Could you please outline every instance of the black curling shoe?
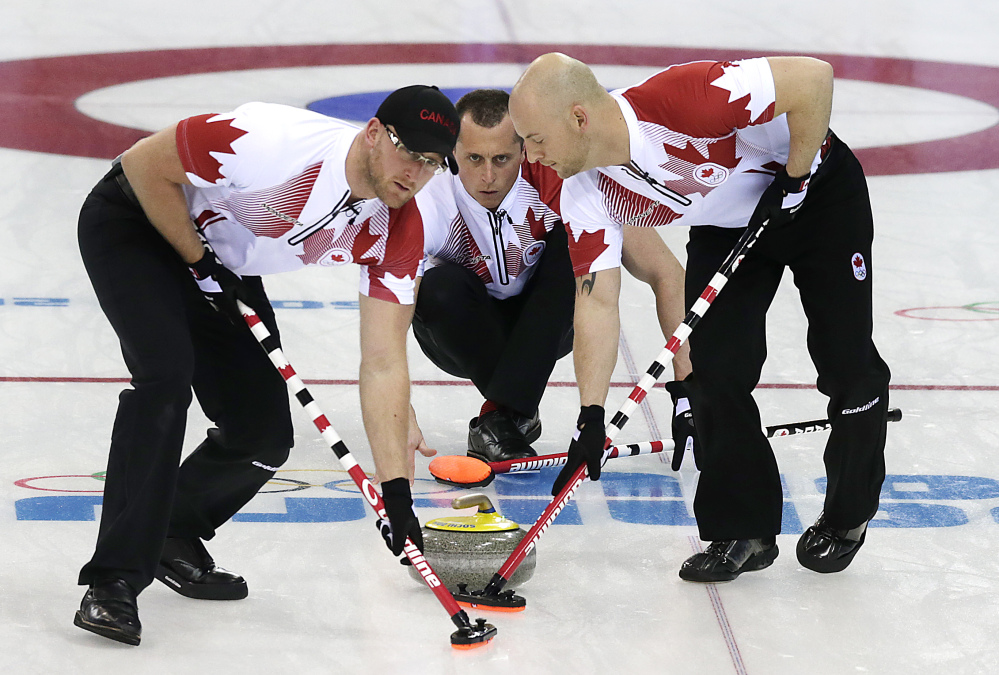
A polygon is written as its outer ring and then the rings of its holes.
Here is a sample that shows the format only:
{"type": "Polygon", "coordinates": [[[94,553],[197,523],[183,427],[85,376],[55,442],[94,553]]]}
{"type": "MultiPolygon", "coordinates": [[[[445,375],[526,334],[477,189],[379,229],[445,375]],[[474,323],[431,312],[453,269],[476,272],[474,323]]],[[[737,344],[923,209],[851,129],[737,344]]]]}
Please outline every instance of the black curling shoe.
{"type": "Polygon", "coordinates": [[[74,618],[74,625],[107,638],[130,645],[139,645],[141,637],[141,625],[138,617],[136,593],[128,583],[120,579],[111,579],[91,585],[84,595],[81,605],[74,618]]]}
{"type": "Polygon", "coordinates": [[[518,413],[511,413],[511,418],[520,432],[524,437],[526,442],[529,444],[537,441],[540,437],[542,429],[539,413],[535,412],[534,416],[529,418],[518,413]]]}
{"type": "Polygon", "coordinates": [[[805,530],[796,545],[796,555],[800,564],[809,569],[821,573],[832,573],[841,571],[849,565],[865,541],[868,521],[853,529],[835,529],[826,524],[823,512],[814,524],[805,530]]]}
{"type": "Polygon", "coordinates": [[[213,600],[234,600],[246,598],[249,593],[245,580],[240,576],[217,566],[200,539],[166,538],[160,562],[155,573],[156,578],[178,593],[191,598],[213,600]]]}
{"type": "Polygon", "coordinates": [[[779,551],[776,543],[765,543],[760,539],[713,541],[705,550],[690,557],[682,565],[679,571],[680,578],[689,581],[712,583],[716,582],[731,581],[744,572],[760,570],[770,566],[778,555],[779,551]]]}
{"type": "MultiPolygon", "coordinates": [[[[537,456],[513,419],[502,411],[490,411],[470,421],[468,436],[468,455],[486,462],[498,462],[507,460],[528,458],[537,456]]],[[[540,420],[537,429],[540,436],[540,420]]]]}

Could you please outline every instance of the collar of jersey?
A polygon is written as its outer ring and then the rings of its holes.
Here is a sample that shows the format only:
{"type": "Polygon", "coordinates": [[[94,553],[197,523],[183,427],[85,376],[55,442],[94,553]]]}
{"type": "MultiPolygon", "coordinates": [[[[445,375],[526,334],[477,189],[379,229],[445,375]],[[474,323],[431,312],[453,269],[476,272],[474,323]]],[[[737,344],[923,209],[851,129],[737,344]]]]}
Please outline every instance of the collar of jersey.
{"type": "Polygon", "coordinates": [[[624,89],[612,91],[611,95],[618,104],[626,123],[629,135],[629,146],[630,158],[633,162],[643,157],[643,147],[642,136],[637,116],[630,104],[623,96],[624,89]]]}
{"type": "MultiPolygon", "coordinates": [[[[346,164],[347,154],[355,136],[344,135],[349,137],[345,140],[340,140],[323,161],[323,167],[319,178],[323,179],[323,174],[326,173],[326,186],[338,198],[346,191],[352,191],[346,176],[346,164]]],[[[388,209],[381,200],[376,197],[361,199],[355,204],[360,212],[369,214],[362,219],[367,219],[380,205],[388,209]]],[[[358,128],[358,133],[364,131],[358,128]]]]}

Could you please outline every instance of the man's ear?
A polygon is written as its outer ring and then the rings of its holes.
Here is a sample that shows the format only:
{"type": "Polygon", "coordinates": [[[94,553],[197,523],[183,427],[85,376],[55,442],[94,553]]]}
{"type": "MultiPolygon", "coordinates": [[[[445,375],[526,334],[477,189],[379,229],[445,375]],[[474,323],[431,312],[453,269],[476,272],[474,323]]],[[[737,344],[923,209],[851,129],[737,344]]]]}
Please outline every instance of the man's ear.
{"type": "Polygon", "coordinates": [[[365,140],[370,147],[374,147],[377,141],[379,133],[383,125],[381,123],[377,118],[371,118],[366,125],[364,129],[364,134],[365,140]]]}
{"type": "Polygon", "coordinates": [[[579,104],[572,106],[571,112],[574,127],[581,131],[587,128],[589,119],[587,111],[579,104]]]}

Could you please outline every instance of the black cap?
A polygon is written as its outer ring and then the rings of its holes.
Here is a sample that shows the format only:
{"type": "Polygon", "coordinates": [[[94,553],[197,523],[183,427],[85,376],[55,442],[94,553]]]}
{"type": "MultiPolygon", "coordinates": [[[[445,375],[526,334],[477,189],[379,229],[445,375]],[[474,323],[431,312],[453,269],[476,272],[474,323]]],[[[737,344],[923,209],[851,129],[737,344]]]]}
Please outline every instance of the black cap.
{"type": "Polygon", "coordinates": [[[459,133],[460,119],[451,101],[436,86],[412,85],[393,91],[381,104],[376,113],[376,118],[384,124],[392,126],[402,143],[411,151],[420,153],[433,152],[443,155],[452,173],[459,173],[452,153],[459,133]]]}

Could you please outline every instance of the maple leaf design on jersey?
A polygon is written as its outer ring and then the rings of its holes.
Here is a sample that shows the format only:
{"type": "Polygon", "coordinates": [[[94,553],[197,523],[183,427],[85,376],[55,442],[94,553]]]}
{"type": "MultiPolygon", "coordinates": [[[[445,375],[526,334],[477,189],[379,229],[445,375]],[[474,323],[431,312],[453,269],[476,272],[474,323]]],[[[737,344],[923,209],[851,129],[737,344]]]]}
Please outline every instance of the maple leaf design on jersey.
{"type": "Polygon", "coordinates": [[[207,209],[199,214],[195,219],[195,224],[199,230],[203,231],[210,225],[214,223],[226,219],[220,213],[207,209]]]}
{"type": "MultiPolygon", "coordinates": [[[[582,232],[577,239],[574,235],[569,237],[569,246],[574,268],[577,274],[585,273],[593,262],[603,254],[609,246],[604,240],[604,230],[600,230],[593,232],[582,232]]],[[[571,231],[569,223],[565,223],[567,231],[571,231]]]]}
{"type": "Polygon", "coordinates": [[[211,114],[206,114],[188,118],[182,122],[185,139],[184,147],[181,151],[186,153],[187,164],[192,167],[200,178],[213,183],[223,179],[221,171],[222,163],[210,153],[236,155],[231,144],[248,133],[246,131],[232,126],[233,119],[211,114]]]}
{"type": "Polygon", "coordinates": [[[743,121],[745,125],[758,123],[774,104],[773,100],[758,92],[746,91],[744,87],[740,82],[737,75],[740,64],[725,61],[722,65],[723,74],[710,83],[710,85],[729,92],[728,104],[736,103],[742,106],[747,114],[743,121]]]}
{"type": "MultiPolygon", "coordinates": [[[[719,141],[707,144],[707,155],[702,152],[688,140],[683,148],[678,148],[663,142],[664,150],[671,156],[696,166],[708,162],[712,162],[732,170],[739,164],[735,152],[735,141],[728,143],[723,139],[719,141]]],[[[661,165],[665,169],[669,168],[665,165],[661,165]]]]}
{"type": "Polygon", "coordinates": [[[386,206],[384,215],[377,212],[362,222],[348,222],[344,228],[328,227],[314,233],[304,240],[302,253],[298,255],[304,264],[340,264],[350,262],[366,265],[377,264],[381,258],[378,244],[383,238],[374,232],[380,228],[380,223],[388,218],[386,206]]]}
{"type": "Polygon", "coordinates": [[[784,165],[774,161],[770,161],[763,164],[760,169],[750,169],[745,172],[748,173],[760,173],[774,176],[780,169],[784,168],[784,165]]]}
{"type": "Polygon", "coordinates": [[[540,240],[544,239],[547,233],[544,220],[544,213],[542,213],[540,217],[536,217],[533,208],[529,207],[526,214],[526,220],[529,226],[531,236],[536,240],[540,240]]]}
{"type": "Polygon", "coordinates": [[[377,256],[373,256],[365,258],[363,255],[371,250],[380,238],[377,234],[372,234],[370,228],[371,220],[365,221],[364,226],[357,234],[353,242],[352,249],[352,255],[355,262],[363,265],[376,263],[378,260],[377,256]]]}
{"type": "Polygon", "coordinates": [[[663,169],[684,178],[678,181],[670,181],[670,186],[685,195],[696,193],[706,196],[713,188],[722,183],[737,166],[739,162],[735,149],[735,137],[731,136],[706,143],[706,152],[702,151],[693,143],[688,140],[682,149],[663,142],[663,147],[670,159],[659,165],[663,169]],[[718,180],[710,180],[713,176],[718,180]]]}

